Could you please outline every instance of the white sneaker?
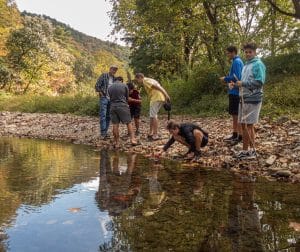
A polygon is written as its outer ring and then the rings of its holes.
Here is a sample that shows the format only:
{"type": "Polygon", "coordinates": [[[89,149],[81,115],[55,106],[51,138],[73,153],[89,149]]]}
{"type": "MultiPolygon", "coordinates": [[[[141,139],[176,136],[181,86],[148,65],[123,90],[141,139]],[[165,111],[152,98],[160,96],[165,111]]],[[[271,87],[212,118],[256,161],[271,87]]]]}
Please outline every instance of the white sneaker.
{"type": "Polygon", "coordinates": [[[240,152],[236,155],[236,158],[240,160],[255,159],[256,157],[256,156],[255,152],[250,150],[251,151],[244,151],[244,150],[240,152]]]}

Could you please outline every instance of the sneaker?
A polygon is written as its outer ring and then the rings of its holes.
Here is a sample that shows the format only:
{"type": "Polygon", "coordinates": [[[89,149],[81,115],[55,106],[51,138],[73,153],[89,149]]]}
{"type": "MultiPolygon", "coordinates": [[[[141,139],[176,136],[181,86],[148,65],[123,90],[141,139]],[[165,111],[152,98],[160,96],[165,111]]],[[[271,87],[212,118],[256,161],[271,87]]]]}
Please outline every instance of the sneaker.
{"type": "Polygon", "coordinates": [[[111,137],[107,134],[105,135],[101,135],[101,140],[107,140],[111,137]]]}
{"type": "Polygon", "coordinates": [[[253,159],[256,157],[255,152],[251,151],[243,151],[239,152],[236,156],[236,158],[240,160],[253,159]]]}
{"type": "Polygon", "coordinates": [[[239,144],[241,141],[242,143],[242,138],[239,137],[235,137],[237,138],[234,138],[230,141],[225,141],[227,142],[231,142],[229,143],[233,146],[239,144]]]}
{"type": "Polygon", "coordinates": [[[222,141],[226,142],[230,142],[236,139],[237,139],[237,137],[233,135],[231,136],[223,139],[225,140],[222,141]]]}
{"type": "Polygon", "coordinates": [[[200,160],[201,156],[201,151],[196,151],[195,150],[194,155],[193,161],[196,162],[200,160]]]}
{"type": "Polygon", "coordinates": [[[251,150],[248,152],[250,152],[252,156],[257,157],[258,157],[258,155],[256,151],[255,150],[251,150]]]}

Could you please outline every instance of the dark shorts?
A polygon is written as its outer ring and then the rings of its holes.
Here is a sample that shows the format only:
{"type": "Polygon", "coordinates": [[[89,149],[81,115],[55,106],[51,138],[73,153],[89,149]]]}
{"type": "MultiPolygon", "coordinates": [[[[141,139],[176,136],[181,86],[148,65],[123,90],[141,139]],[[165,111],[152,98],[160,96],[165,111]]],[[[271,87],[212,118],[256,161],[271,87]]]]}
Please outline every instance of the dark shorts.
{"type": "Polygon", "coordinates": [[[114,106],[111,106],[110,111],[110,113],[112,124],[119,124],[120,122],[124,124],[127,124],[131,122],[131,117],[130,113],[129,106],[123,105],[118,105],[114,106]]]}
{"type": "Polygon", "coordinates": [[[130,110],[131,118],[140,118],[141,108],[141,106],[130,106],[130,110]]]}
{"type": "Polygon", "coordinates": [[[238,95],[229,94],[229,114],[232,115],[238,115],[239,105],[240,99],[238,95]]]}
{"type": "Polygon", "coordinates": [[[205,147],[207,145],[208,141],[208,136],[204,135],[203,136],[201,144],[201,147],[205,147]]]}

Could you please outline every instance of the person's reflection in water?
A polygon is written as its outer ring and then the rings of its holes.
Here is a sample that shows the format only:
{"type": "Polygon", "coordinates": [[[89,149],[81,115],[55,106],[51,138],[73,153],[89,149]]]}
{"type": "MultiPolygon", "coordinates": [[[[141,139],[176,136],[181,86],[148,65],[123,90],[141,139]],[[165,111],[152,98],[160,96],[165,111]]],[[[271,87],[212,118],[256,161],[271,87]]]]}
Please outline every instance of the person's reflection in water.
{"type": "Polygon", "coordinates": [[[261,238],[261,227],[258,210],[254,203],[254,184],[250,182],[240,182],[234,179],[233,184],[233,191],[230,197],[229,206],[229,221],[228,234],[232,242],[232,251],[256,251],[254,252],[264,251],[264,250],[261,238]]]}
{"type": "Polygon", "coordinates": [[[149,216],[155,214],[159,209],[166,198],[166,194],[163,190],[160,183],[158,180],[159,169],[162,167],[158,164],[154,164],[151,168],[149,172],[146,176],[149,182],[148,185],[149,194],[148,195],[145,199],[143,210],[143,215],[145,216],[149,216]]]}
{"type": "Polygon", "coordinates": [[[99,191],[96,195],[100,210],[107,210],[111,216],[116,216],[118,215],[132,204],[137,194],[139,193],[141,185],[141,180],[139,174],[135,171],[136,159],[136,154],[127,155],[127,161],[123,162],[122,158],[118,152],[114,152],[112,155],[112,162],[107,150],[101,150],[100,169],[99,191]]]}

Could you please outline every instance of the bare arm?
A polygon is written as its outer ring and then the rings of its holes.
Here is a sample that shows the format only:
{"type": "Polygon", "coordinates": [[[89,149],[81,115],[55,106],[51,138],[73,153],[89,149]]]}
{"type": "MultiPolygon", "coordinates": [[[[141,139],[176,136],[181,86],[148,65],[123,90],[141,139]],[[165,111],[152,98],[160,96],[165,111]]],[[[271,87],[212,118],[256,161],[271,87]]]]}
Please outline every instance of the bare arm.
{"type": "Polygon", "coordinates": [[[163,93],[164,97],[165,95],[166,100],[169,100],[170,102],[170,98],[168,94],[164,88],[160,86],[156,85],[153,85],[152,88],[158,90],[163,93]]]}
{"type": "Polygon", "coordinates": [[[139,104],[141,104],[141,100],[136,99],[129,97],[128,100],[129,102],[133,102],[139,104]]]}

